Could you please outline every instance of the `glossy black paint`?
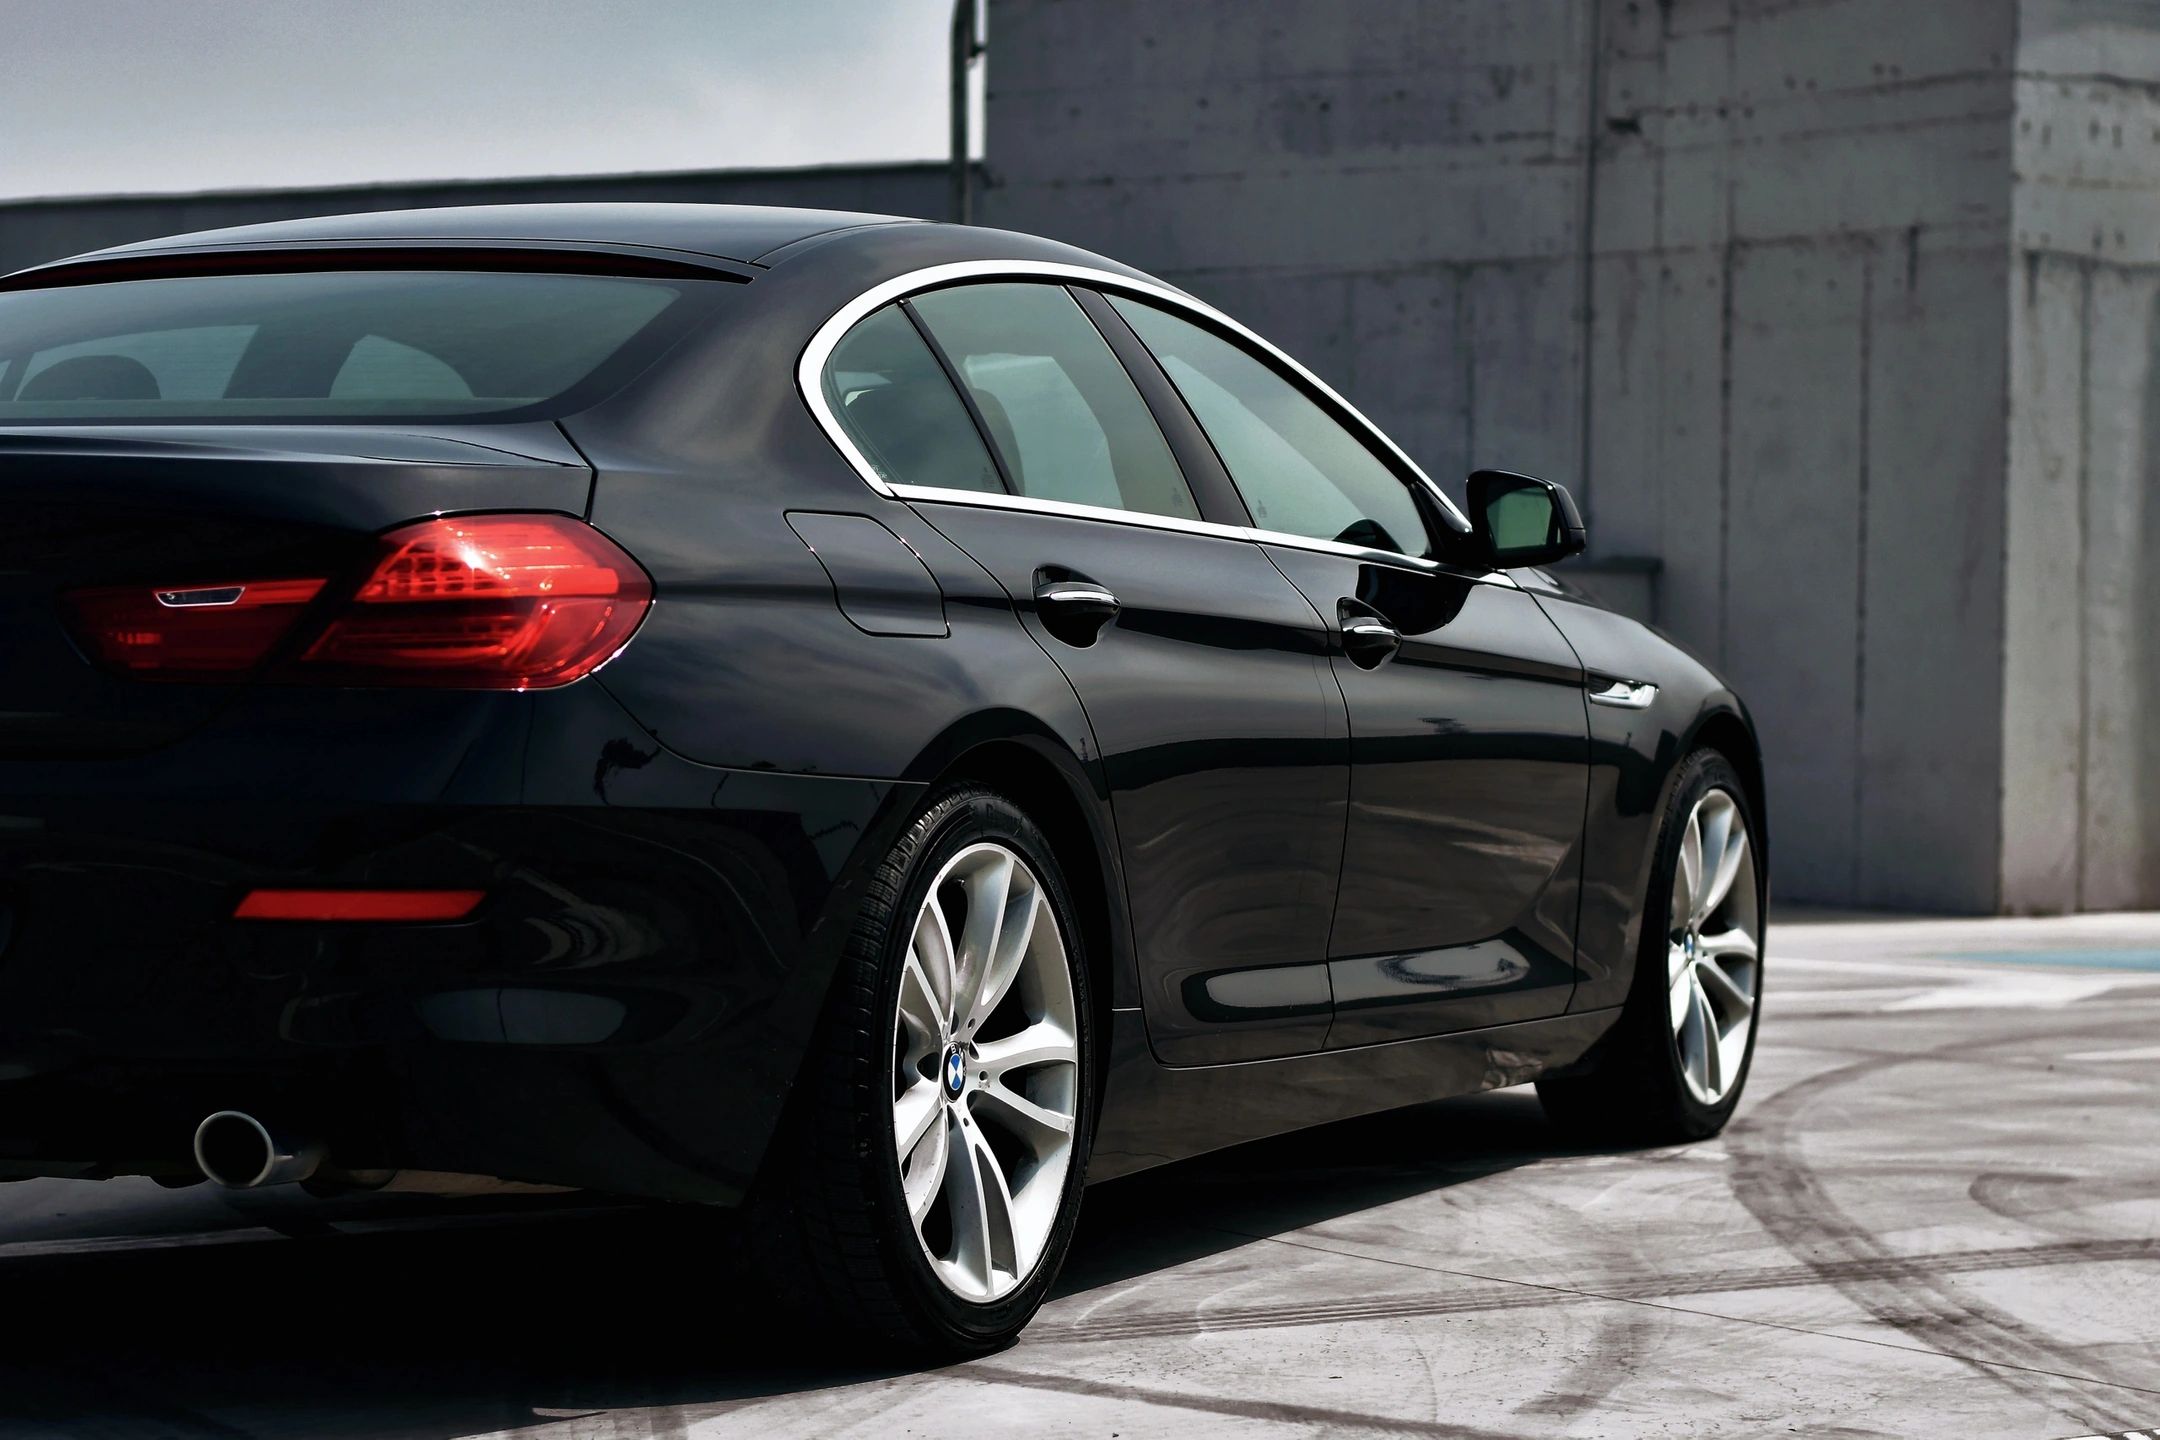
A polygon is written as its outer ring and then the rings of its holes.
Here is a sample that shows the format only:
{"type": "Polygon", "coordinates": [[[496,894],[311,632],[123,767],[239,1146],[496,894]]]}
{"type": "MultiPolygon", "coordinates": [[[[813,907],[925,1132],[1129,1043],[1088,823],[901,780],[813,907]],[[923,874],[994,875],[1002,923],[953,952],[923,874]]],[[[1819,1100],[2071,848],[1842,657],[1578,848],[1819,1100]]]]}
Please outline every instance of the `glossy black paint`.
{"type": "Polygon", "coordinates": [[[1369,668],[1344,655],[1332,667],[1349,712],[1353,785],[1338,904],[1328,951],[1335,1009],[1331,1048],[1551,1016],[1567,1009],[1576,978],[1574,943],[1588,748],[1581,671],[1573,653],[1531,597],[1503,578],[1475,578],[1441,569],[1268,545],[1265,552],[1317,606],[1347,602],[1383,620],[1401,638],[1390,659],[1369,668]]]}
{"type": "Polygon", "coordinates": [[[1342,856],[1348,749],[1341,699],[1329,674],[1325,633],[1309,604],[1250,542],[1067,517],[951,504],[918,504],[925,518],[972,555],[983,557],[1019,604],[1024,620],[1079,694],[1103,764],[1133,925],[1144,1006],[1159,1055],[1170,1064],[1206,1063],[1319,1049],[1331,1014],[1323,966],[1342,856]],[[1033,599],[1034,574],[1053,565],[1110,589],[1121,605],[1115,621],[1084,645],[1073,644],[1044,625],[1033,599]]]}
{"type": "Polygon", "coordinates": [[[1585,857],[1578,953],[1582,974],[1571,1008],[1579,1010],[1622,1003],[1633,973],[1656,834],[1678,762],[1703,743],[1722,750],[1750,783],[1755,825],[1753,843],[1768,854],[1770,834],[1760,755],[1748,710],[1720,677],[1677,645],[1646,627],[1606,609],[1579,590],[1544,572],[1520,572],[1523,583],[1582,657],[1592,685],[1613,679],[1654,681],[1659,687],[1650,709],[1637,711],[1589,705],[1591,774],[1583,849],[1585,857]]]}
{"type": "MultiPolygon", "coordinates": [[[[793,366],[818,325],[870,286],[934,264],[991,259],[1137,271],[1037,238],[868,217],[701,207],[572,206],[311,220],[126,247],[129,264],[240,247],[528,246],[709,264],[728,273],[728,303],[622,390],[556,425],[0,429],[5,708],[0,732],[0,1173],[187,1174],[187,1133],[206,1111],[238,1105],[318,1129],[344,1168],[418,1167],[729,1203],[751,1186],[803,1058],[864,876],[941,777],[991,778],[1045,825],[1079,900],[1107,1044],[1097,1178],[1297,1125],[1515,1080],[1580,1057],[1607,1025],[1630,977],[1654,820],[1677,759],[1705,736],[1756,770],[1747,716],[1721,681],[1666,641],[1530,571],[1506,577],[1115,520],[879,495],[857,475],[804,404],[793,366]],[[52,597],[63,584],[205,578],[236,564],[346,553],[380,530],[438,510],[546,509],[589,517],[650,571],[658,599],[641,632],[600,674],[560,691],[522,695],[143,685],[90,672],[59,633],[52,597]],[[269,884],[476,886],[490,897],[470,921],[440,926],[252,926],[226,918],[246,887],[269,884]],[[1039,596],[1047,579],[1099,584],[1118,604],[1077,630],[1039,596]],[[1584,676],[1655,680],[1650,711],[1585,706],[1584,676]],[[1345,625],[1370,611],[1401,636],[1373,669],[1352,660],[1345,625]]],[[[1081,302],[1128,367],[1213,525],[1250,524],[1210,448],[1130,332],[1082,288],[1081,302]]]]}

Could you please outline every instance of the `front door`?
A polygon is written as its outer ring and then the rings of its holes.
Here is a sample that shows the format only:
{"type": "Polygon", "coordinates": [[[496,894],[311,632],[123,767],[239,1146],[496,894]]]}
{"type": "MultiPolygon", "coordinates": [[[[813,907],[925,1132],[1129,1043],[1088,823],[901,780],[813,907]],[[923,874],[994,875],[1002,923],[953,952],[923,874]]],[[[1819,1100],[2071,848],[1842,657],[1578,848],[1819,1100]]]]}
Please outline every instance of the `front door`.
{"type": "Polygon", "coordinates": [[[1588,776],[1588,735],[1580,666],[1533,598],[1503,575],[1462,570],[1431,558],[1442,549],[1437,501],[1329,411],[1319,398],[1233,338],[1137,300],[1113,296],[1113,305],[1150,349],[1206,431],[1250,512],[1268,556],[1328,622],[1335,641],[1333,671],[1347,705],[1351,732],[1351,806],[1328,960],[1336,1015],[1329,1046],[1356,1045],[1553,1015],[1565,1011],[1575,979],[1575,933],[1588,776]]]}

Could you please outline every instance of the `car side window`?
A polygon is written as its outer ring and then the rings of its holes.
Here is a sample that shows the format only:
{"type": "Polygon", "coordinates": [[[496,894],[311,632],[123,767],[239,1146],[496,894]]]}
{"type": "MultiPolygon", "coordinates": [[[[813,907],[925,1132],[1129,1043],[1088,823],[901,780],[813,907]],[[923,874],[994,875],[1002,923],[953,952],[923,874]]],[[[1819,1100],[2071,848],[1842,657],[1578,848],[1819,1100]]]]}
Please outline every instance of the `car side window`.
{"type": "Polygon", "coordinates": [[[927,292],[909,301],[918,317],[964,381],[1016,492],[1034,498],[1196,520],[1200,512],[1169,446],[1128,373],[1072,295],[1061,286],[1039,283],[989,283],[927,292]]]}
{"type": "Polygon", "coordinates": [[[1000,493],[1005,489],[990,453],[938,359],[900,307],[889,306],[870,315],[849,330],[834,349],[821,376],[827,405],[885,483],[1000,493]]]}
{"type": "Polygon", "coordinates": [[[1409,487],[1368,446],[1280,372],[1236,344],[1160,308],[1112,294],[1108,298],[1160,362],[1213,445],[1260,529],[1421,557],[1433,554],[1433,539],[1409,487]]]}

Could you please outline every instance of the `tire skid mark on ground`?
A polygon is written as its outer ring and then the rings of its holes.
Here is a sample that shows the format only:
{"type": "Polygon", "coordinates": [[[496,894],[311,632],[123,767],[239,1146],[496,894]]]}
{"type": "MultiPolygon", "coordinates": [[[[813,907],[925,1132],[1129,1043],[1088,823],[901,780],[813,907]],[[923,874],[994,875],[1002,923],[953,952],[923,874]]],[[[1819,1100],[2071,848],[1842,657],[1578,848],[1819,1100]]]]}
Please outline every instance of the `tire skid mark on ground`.
{"type": "Polygon", "coordinates": [[[2149,1172],[2096,1176],[2061,1173],[2036,1174],[1988,1170],[1971,1180],[1967,1194],[1978,1206],[2006,1219],[2043,1226],[2065,1235],[2088,1234],[2095,1226],[2086,1213],[2103,1206],[2150,1201],[2160,1194],[2160,1174],[2149,1172]]]}
{"type": "Polygon", "coordinates": [[[1220,1330],[1260,1329],[1441,1316],[1574,1303],[1586,1297],[1632,1301],[1819,1286],[1828,1283],[1901,1278],[1917,1269],[1947,1275],[2091,1263],[2160,1260],[2160,1238],[2074,1241],[2033,1247],[2010,1247],[1715,1271],[1698,1275],[1653,1274],[1591,1282],[1569,1281],[1567,1290],[1511,1289],[1499,1292],[1380,1296],[1354,1300],[1122,1315],[1065,1324],[1038,1323],[1026,1333],[1031,1343],[1096,1342],[1149,1337],[1171,1337],[1220,1330]]]}
{"type": "MultiPolygon", "coordinates": [[[[1560,1356],[1561,1371],[1538,1395],[1515,1407],[1514,1414],[1539,1419],[1541,1428],[1556,1433],[1581,1416],[1595,1413],[1621,1387],[1629,1383],[1663,1340],[1668,1321],[1636,1306],[1602,1306],[1595,1333],[1587,1344],[1560,1356]]],[[[1646,1275],[1656,1272],[1657,1262],[1646,1253],[1640,1230],[1632,1230],[1608,1243],[1626,1247],[1619,1253],[1607,1252],[1615,1270],[1623,1269],[1646,1275]]],[[[1616,1177],[1608,1191],[1623,1183],[1616,1177]]]]}
{"type": "Polygon", "coordinates": [[[1522,1440],[1518,1432],[1499,1432],[1445,1422],[1389,1417],[1342,1409],[1166,1390],[1068,1375],[1045,1374],[977,1362],[947,1373],[959,1378],[1123,1403],[1183,1410],[1281,1424],[1305,1424],[1329,1434],[1352,1432],[1439,1438],[1443,1440],[1522,1440]]]}
{"type": "Polygon", "coordinates": [[[1635,1378],[1639,1363],[1652,1346],[1654,1327],[1649,1316],[1631,1307],[1604,1316],[1590,1342],[1564,1360],[1563,1383],[1550,1384],[1536,1397],[1514,1408],[1514,1414],[1537,1417],[1554,1429],[1601,1406],[1617,1389],[1635,1378]]]}
{"type": "Polygon", "coordinates": [[[1736,1198],[1786,1251],[1878,1321],[1964,1364],[1976,1374],[2020,1396],[2081,1417],[2080,1423],[2121,1430],[2141,1422],[2112,1395],[2098,1392],[2114,1382],[2087,1383],[2058,1373],[2079,1370],[2088,1362],[2079,1349],[2039,1335],[2009,1313],[1943,1285],[1940,1274],[1890,1250],[1883,1241],[1840,1208],[1801,1153],[1799,1124],[1808,1110],[1826,1096],[1911,1060],[1941,1059],[2010,1045],[2079,1038],[2090,1027],[1964,1039],[1906,1056],[1858,1061],[1802,1080],[1753,1107],[1746,1123],[1727,1131],[1728,1185],[1736,1198]]]}

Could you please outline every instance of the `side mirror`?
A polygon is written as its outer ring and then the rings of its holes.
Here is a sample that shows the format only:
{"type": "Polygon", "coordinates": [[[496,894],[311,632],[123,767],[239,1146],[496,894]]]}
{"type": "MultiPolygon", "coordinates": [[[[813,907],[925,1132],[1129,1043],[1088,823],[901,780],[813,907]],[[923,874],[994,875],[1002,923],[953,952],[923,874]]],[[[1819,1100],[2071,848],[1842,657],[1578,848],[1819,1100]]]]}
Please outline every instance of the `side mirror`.
{"type": "Polygon", "coordinates": [[[1494,470],[1478,470],[1468,477],[1467,488],[1470,516],[1481,559],[1497,569],[1547,565],[1583,551],[1587,542],[1584,522],[1571,496],[1562,485],[1529,476],[1494,470]]]}

